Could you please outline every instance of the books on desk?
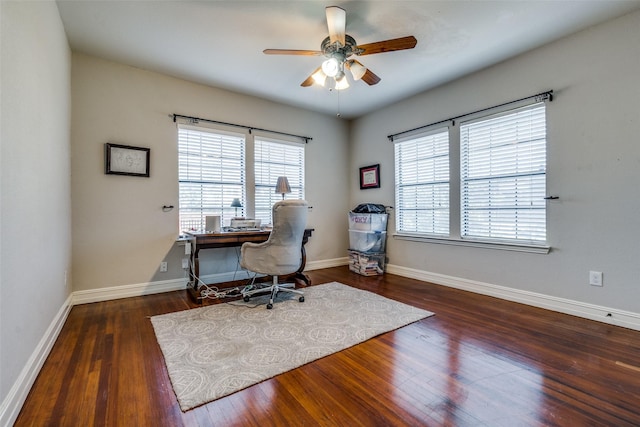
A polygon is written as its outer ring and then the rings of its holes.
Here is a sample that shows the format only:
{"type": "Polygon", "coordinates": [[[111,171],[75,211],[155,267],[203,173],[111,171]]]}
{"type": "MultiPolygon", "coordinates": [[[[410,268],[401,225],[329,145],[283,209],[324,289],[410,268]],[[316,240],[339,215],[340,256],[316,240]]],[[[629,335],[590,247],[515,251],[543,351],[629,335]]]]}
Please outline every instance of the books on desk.
{"type": "Polygon", "coordinates": [[[232,218],[230,222],[230,228],[235,229],[260,229],[261,224],[261,220],[259,219],[236,218],[232,218]]]}
{"type": "Polygon", "coordinates": [[[183,240],[188,240],[192,238],[191,236],[198,235],[202,235],[221,234],[239,232],[270,232],[272,227],[250,228],[241,228],[227,227],[223,227],[220,231],[200,230],[190,230],[182,232],[176,240],[179,242],[183,240]]]}

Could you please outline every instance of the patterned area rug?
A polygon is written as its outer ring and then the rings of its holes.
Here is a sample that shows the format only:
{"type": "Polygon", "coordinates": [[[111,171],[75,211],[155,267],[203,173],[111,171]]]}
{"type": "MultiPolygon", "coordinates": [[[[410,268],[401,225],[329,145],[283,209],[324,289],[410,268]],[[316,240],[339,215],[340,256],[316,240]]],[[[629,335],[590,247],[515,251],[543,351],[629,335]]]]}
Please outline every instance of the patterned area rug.
{"type": "Polygon", "coordinates": [[[171,381],[182,410],[185,411],[240,390],[282,373],[367,340],[373,337],[432,315],[434,314],[372,293],[334,282],[305,288],[305,302],[300,303],[295,295],[284,293],[279,294],[273,309],[267,310],[264,305],[257,305],[262,297],[254,298],[248,303],[232,302],[151,317],[157,339],[164,356],[171,381]]]}

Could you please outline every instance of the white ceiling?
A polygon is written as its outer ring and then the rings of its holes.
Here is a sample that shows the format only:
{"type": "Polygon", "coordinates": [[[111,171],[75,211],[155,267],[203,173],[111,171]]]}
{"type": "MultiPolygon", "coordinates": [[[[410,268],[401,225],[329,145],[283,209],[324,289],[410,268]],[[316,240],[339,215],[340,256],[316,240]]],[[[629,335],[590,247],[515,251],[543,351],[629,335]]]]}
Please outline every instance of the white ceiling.
{"type": "Polygon", "coordinates": [[[595,24],[640,8],[640,0],[598,0],[406,1],[180,1],[103,1],[57,0],[59,10],[72,50],[197,82],[317,111],[350,119],[483,68],[595,24]],[[379,84],[370,87],[361,81],[351,83],[351,87],[340,93],[316,86],[304,88],[299,84],[320,65],[323,57],[266,55],[261,52],[267,48],[320,50],[320,43],[328,34],[324,7],[338,5],[347,11],[347,32],[360,44],[413,35],[419,40],[415,49],[364,56],[358,59],[382,79],[379,84]]]}

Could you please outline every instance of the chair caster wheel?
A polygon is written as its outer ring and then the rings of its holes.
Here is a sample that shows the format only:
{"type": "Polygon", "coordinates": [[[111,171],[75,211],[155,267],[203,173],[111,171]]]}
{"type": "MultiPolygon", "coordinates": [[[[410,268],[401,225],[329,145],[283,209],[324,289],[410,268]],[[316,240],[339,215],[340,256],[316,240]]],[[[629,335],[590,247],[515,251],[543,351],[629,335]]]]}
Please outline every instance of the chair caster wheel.
{"type": "Polygon", "coordinates": [[[249,296],[244,296],[243,299],[244,302],[249,302],[250,298],[249,296]]]}
{"type": "Polygon", "coordinates": [[[267,310],[268,309],[272,309],[273,307],[274,306],[270,303],[266,305],[267,310]]]}
{"type": "Polygon", "coordinates": [[[304,296],[300,296],[299,298],[299,302],[304,302],[305,300],[304,296]]]}

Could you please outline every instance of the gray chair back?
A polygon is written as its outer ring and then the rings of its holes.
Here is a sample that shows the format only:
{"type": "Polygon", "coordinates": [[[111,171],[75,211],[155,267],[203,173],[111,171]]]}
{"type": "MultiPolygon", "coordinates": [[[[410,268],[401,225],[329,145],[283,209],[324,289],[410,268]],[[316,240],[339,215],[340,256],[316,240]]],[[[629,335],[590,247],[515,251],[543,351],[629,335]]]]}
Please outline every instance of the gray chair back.
{"type": "Polygon", "coordinates": [[[245,243],[241,249],[241,266],[245,269],[263,274],[274,275],[284,275],[297,271],[302,261],[301,247],[307,221],[308,203],[303,200],[283,200],[275,203],[272,209],[273,228],[267,241],[259,244],[245,243]]]}

